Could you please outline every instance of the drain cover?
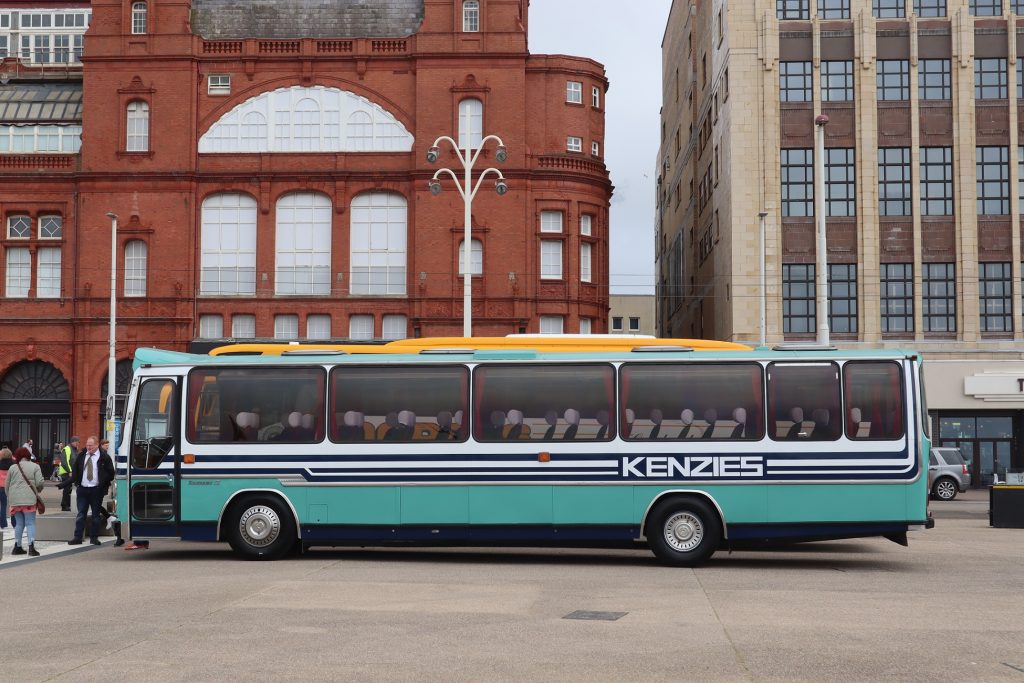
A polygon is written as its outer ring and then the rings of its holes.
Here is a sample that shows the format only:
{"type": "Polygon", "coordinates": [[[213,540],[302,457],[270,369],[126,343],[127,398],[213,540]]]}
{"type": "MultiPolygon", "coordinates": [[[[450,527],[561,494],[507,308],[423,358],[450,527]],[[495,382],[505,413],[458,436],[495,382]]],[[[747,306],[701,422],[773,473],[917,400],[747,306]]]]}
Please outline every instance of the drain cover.
{"type": "Polygon", "coordinates": [[[625,612],[588,611],[578,610],[566,615],[562,618],[566,619],[589,620],[596,620],[615,621],[629,613],[625,612]]]}

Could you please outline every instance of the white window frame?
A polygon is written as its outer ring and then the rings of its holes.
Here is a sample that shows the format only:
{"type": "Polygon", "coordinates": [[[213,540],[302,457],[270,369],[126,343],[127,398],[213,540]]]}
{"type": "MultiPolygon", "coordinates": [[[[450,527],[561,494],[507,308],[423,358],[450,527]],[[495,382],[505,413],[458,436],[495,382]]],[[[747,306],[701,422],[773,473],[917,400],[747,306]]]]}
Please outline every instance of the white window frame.
{"type": "Polygon", "coordinates": [[[582,82],[576,81],[567,81],[566,90],[566,103],[582,104],[582,89],[583,85],[582,82]]]}
{"type": "Polygon", "coordinates": [[[38,236],[40,240],[58,240],[62,239],[62,224],[63,226],[62,216],[58,214],[45,214],[38,217],[38,236]]]}
{"type": "Polygon", "coordinates": [[[210,74],[208,77],[208,95],[213,96],[231,95],[231,74],[210,74]]]}
{"type": "Polygon", "coordinates": [[[223,317],[218,314],[204,314],[199,316],[198,335],[199,339],[219,339],[223,338],[223,317]]]}
{"type": "Polygon", "coordinates": [[[295,340],[299,338],[298,314],[278,314],[274,316],[274,338],[284,340],[295,340]]]}
{"type": "Polygon", "coordinates": [[[596,86],[592,86],[592,104],[593,108],[597,109],[601,109],[601,92],[600,88],[596,86]]]}
{"type": "Polygon", "coordinates": [[[592,244],[588,242],[582,242],[580,245],[580,278],[583,283],[592,283],[592,244]]]}
{"type": "Polygon", "coordinates": [[[32,221],[30,216],[23,214],[8,215],[7,226],[7,239],[30,239],[32,231],[32,221]],[[15,222],[18,226],[18,234],[15,234],[15,222]]]}
{"type": "Polygon", "coordinates": [[[233,314],[231,318],[232,330],[232,338],[242,338],[247,339],[256,337],[256,316],[252,314],[233,314]]]}
{"type": "Polygon", "coordinates": [[[582,138],[575,136],[567,136],[566,146],[568,152],[578,153],[582,152],[582,138]]]}
{"type": "Polygon", "coordinates": [[[149,134],[150,112],[149,104],[141,100],[132,100],[126,107],[126,152],[149,152],[149,134]]]}
{"type": "Polygon", "coordinates": [[[563,233],[563,213],[560,211],[545,210],[540,212],[540,232],[545,233],[563,233]]]}
{"type": "Polygon", "coordinates": [[[483,127],[482,123],[483,111],[483,102],[476,98],[467,98],[459,101],[458,142],[460,148],[464,150],[472,150],[480,147],[483,137],[483,127]]]}
{"type": "Polygon", "coordinates": [[[629,333],[639,333],[640,329],[640,318],[637,316],[629,316],[629,333]]]}
{"type": "Polygon", "coordinates": [[[597,141],[592,141],[591,153],[593,157],[600,158],[601,154],[600,153],[600,143],[597,141]]]}
{"type": "Polygon", "coordinates": [[[462,32],[473,33],[480,31],[480,4],[479,0],[465,0],[462,5],[462,32]]]}
{"type": "Polygon", "coordinates": [[[145,241],[134,239],[129,241],[125,244],[124,255],[124,272],[123,295],[127,297],[144,297],[147,293],[147,274],[148,246],[145,241]]]}
{"type": "Polygon", "coordinates": [[[580,219],[580,235],[587,236],[592,236],[593,216],[590,214],[581,214],[580,219]]]}
{"type": "Polygon", "coordinates": [[[580,328],[579,333],[588,335],[593,334],[593,319],[585,317],[580,317],[580,328]]]}
{"type": "Polygon", "coordinates": [[[218,193],[207,197],[203,202],[201,210],[201,268],[200,295],[233,296],[254,296],[256,291],[257,204],[255,199],[248,195],[239,193],[218,193]],[[232,276],[226,280],[225,275],[232,276]]]}
{"type": "MultiPolygon", "coordinates": [[[[483,249],[481,240],[471,239],[470,245],[471,253],[471,265],[470,276],[482,276],[483,272],[483,249]]],[[[464,248],[465,244],[464,240],[459,241],[458,256],[458,272],[460,276],[465,275],[465,253],[464,248]]]]}
{"type": "Polygon", "coordinates": [[[622,333],[624,328],[623,327],[623,316],[613,316],[611,319],[611,329],[612,333],[622,333]]]}
{"type": "Polygon", "coordinates": [[[332,208],[331,201],[326,195],[312,192],[297,192],[283,195],[276,204],[275,294],[281,296],[299,295],[326,296],[331,293],[331,274],[332,208]]]}
{"type": "Polygon", "coordinates": [[[355,340],[369,340],[374,338],[374,316],[369,314],[352,314],[349,319],[349,338],[355,340]]]}
{"type": "Polygon", "coordinates": [[[406,315],[394,314],[387,314],[383,316],[382,325],[382,338],[386,340],[395,340],[408,338],[408,323],[406,315]]]}
{"type": "Polygon", "coordinates": [[[134,2],[131,6],[131,35],[145,35],[148,30],[148,7],[146,2],[134,2]]]}
{"type": "Polygon", "coordinates": [[[564,333],[564,326],[565,320],[564,316],[548,315],[541,315],[539,318],[539,330],[540,334],[556,335],[564,333]]]}
{"type": "Polygon", "coordinates": [[[6,269],[5,296],[9,298],[24,298],[28,296],[31,285],[31,272],[32,268],[31,253],[28,247],[6,247],[6,269]]]}
{"type": "Polygon", "coordinates": [[[563,277],[563,261],[562,257],[563,249],[563,245],[561,240],[540,240],[540,250],[541,280],[561,280],[563,277]]]}
{"type": "Polygon", "coordinates": [[[309,314],[306,318],[306,338],[312,340],[327,340],[331,338],[331,316],[328,314],[309,314]]]}
{"type": "Polygon", "coordinates": [[[39,247],[36,252],[37,261],[36,266],[36,298],[59,298],[61,294],[61,247],[57,246],[50,247],[39,247]]]}
{"type": "Polygon", "coordinates": [[[350,295],[361,295],[406,296],[408,210],[408,202],[402,195],[391,192],[365,192],[353,198],[350,208],[350,295]]]}

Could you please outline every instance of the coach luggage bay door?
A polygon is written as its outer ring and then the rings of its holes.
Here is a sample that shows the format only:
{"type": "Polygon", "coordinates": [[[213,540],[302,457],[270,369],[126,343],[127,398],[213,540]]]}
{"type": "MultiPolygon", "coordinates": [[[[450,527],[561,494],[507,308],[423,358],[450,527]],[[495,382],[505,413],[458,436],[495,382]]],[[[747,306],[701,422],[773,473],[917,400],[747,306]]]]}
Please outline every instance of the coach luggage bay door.
{"type": "Polygon", "coordinates": [[[180,500],[178,484],[180,473],[179,453],[178,378],[144,378],[138,392],[132,422],[129,446],[128,495],[130,514],[130,533],[133,538],[151,536],[166,537],[179,535],[180,511],[180,500]]]}

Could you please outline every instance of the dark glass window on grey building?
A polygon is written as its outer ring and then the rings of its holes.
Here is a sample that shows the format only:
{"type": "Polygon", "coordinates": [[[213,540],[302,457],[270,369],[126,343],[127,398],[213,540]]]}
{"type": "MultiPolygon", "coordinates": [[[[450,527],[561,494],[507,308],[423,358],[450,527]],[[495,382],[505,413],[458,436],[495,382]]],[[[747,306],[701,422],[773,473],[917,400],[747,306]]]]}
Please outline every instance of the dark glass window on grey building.
{"type": "Polygon", "coordinates": [[[913,264],[909,263],[885,263],[880,265],[881,277],[881,321],[883,333],[913,333],[914,326],[913,264]]]}
{"type": "Polygon", "coordinates": [[[1008,148],[999,146],[976,147],[977,212],[980,215],[1002,215],[1009,214],[1009,185],[1008,162],[1008,148]]]}
{"type": "Polygon", "coordinates": [[[783,264],[783,313],[784,333],[810,333],[816,331],[815,288],[815,264],[783,264]]]}
{"type": "Polygon", "coordinates": [[[776,0],[777,18],[781,20],[805,20],[810,18],[810,0],[776,0]]]}
{"type": "Polygon", "coordinates": [[[919,100],[951,100],[951,59],[920,59],[918,65],[919,87],[919,100]]]}
{"type": "Polygon", "coordinates": [[[855,177],[854,148],[826,148],[825,153],[825,175],[827,215],[839,217],[856,215],[855,177]]]}
{"type": "Polygon", "coordinates": [[[975,99],[1004,99],[1008,98],[1007,89],[1007,58],[985,58],[983,59],[975,59],[975,99]]]}
{"type": "Polygon", "coordinates": [[[1024,146],[1018,146],[1018,196],[1022,206],[1024,206],[1024,146]]]}
{"type": "Polygon", "coordinates": [[[909,84],[910,72],[908,60],[879,60],[876,62],[877,68],[876,76],[877,94],[877,99],[890,101],[901,100],[909,100],[909,84]]]}
{"type": "Polygon", "coordinates": [[[952,333],[956,332],[956,298],[955,263],[924,263],[923,267],[922,280],[922,315],[924,332],[935,332],[952,333]]]}
{"type": "Polygon", "coordinates": [[[879,18],[901,18],[905,16],[905,0],[873,0],[872,5],[873,16],[879,18]]]}
{"type": "Polygon", "coordinates": [[[821,61],[821,101],[850,101],[854,100],[853,79],[853,61],[821,61]]]}
{"type": "MultiPolygon", "coordinates": [[[[1024,61],[1018,59],[1016,63],[1016,95],[1017,99],[1024,99],[1024,61]]],[[[1024,0],[1020,1],[1024,4],[1024,0]]]]}
{"type": "Polygon", "coordinates": [[[879,216],[906,216],[911,215],[911,191],[910,148],[878,148],[879,206],[879,216]]]}
{"type": "Polygon", "coordinates": [[[808,60],[798,62],[781,62],[779,70],[780,76],[780,102],[812,102],[812,63],[808,60]]]}
{"type": "Polygon", "coordinates": [[[1011,0],[1011,11],[1015,14],[1024,14],[1024,0],[1011,0]]]}
{"type": "Polygon", "coordinates": [[[921,215],[944,216],[953,215],[953,182],[952,147],[921,147],[920,152],[920,175],[921,215]]]}
{"type": "Polygon", "coordinates": [[[781,174],[782,216],[787,217],[813,216],[813,149],[781,149],[781,174]]]}
{"type": "Polygon", "coordinates": [[[857,318],[858,314],[857,295],[857,264],[828,264],[829,277],[828,284],[829,300],[828,304],[829,316],[829,326],[831,331],[838,334],[854,334],[858,332],[857,318]]]}
{"type": "Polygon", "coordinates": [[[920,17],[946,17],[946,10],[947,0],[914,0],[914,13],[920,17]]]}
{"type": "Polygon", "coordinates": [[[849,19],[851,15],[850,12],[850,0],[818,0],[817,9],[817,16],[822,19],[849,19]]]}
{"type": "Polygon", "coordinates": [[[1012,332],[1012,303],[1011,264],[1007,262],[983,262],[979,264],[980,319],[982,332],[1012,332]]]}
{"type": "Polygon", "coordinates": [[[1003,0],[969,0],[969,10],[971,15],[978,16],[1000,16],[1002,12],[1001,4],[1003,0]]]}

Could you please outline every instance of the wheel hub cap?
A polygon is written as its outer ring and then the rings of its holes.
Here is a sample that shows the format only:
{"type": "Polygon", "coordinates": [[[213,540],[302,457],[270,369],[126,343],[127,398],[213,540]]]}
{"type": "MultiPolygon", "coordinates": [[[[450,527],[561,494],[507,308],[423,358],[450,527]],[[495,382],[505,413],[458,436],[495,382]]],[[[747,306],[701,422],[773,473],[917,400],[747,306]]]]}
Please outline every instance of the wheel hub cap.
{"type": "Polygon", "coordinates": [[[248,544],[262,547],[270,544],[279,537],[281,525],[280,519],[274,510],[265,506],[257,506],[247,510],[242,516],[240,523],[240,530],[243,538],[248,544]]]}
{"type": "Polygon", "coordinates": [[[696,516],[688,512],[682,512],[671,516],[665,523],[664,531],[665,539],[672,548],[679,551],[688,551],[697,547],[703,539],[704,529],[701,520],[696,516]]]}

